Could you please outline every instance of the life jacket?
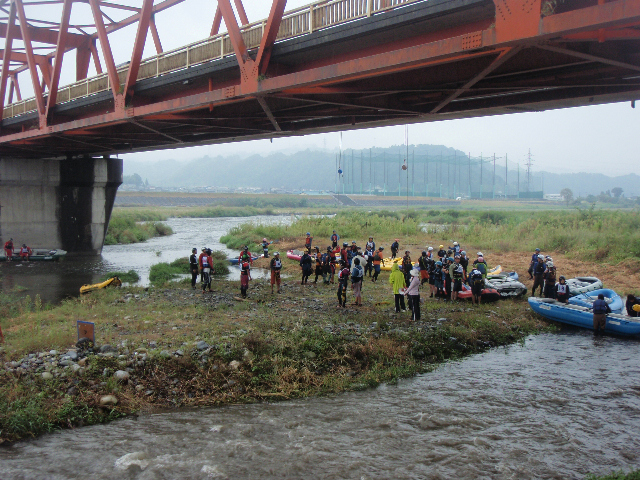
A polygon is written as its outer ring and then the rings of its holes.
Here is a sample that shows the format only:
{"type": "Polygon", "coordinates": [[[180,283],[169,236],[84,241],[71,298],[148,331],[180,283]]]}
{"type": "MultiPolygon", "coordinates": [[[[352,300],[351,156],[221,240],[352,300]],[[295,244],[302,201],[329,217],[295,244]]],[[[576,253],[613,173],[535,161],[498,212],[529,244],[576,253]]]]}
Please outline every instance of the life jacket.
{"type": "Polygon", "coordinates": [[[427,270],[428,268],[428,257],[424,256],[420,256],[422,257],[419,257],[419,265],[421,270],[427,270]]]}
{"type": "Polygon", "coordinates": [[[453,279],[460,280],[463,278],[463,269],[462,265],[458,264],[454,267],[453,274],[453,279]]]}
{"type": "Polygon", "coordinates": [[[347,261],[348,253],[346,249],[342,249],[340,252],[341,259],[345,261],[347,261]]]}
{"type": "Polygon", "coordinates": [[[367,242],[366,246],[366,250],[372,252],[375,250],[375,242],[367,242]]]}
{"type": "Polygon", "coordinates": [[[332,234],[330,240],[331,238],[332,243],[337,243],[338,239],[338,238],[337,234],[332,234]]]}
{"type": "Polygon", "coordinates": [[[305,245],[306,247],[310,247],[311,246],[313,237],[307,237],[305,240],[305,245]]]}
{"type": "Polygon", "coordinates": [[[399,248],[399,243],[394,241],[391,245],[391,249],[393,249],[397,251],[399,248]]]}
{"type": "Polygon", "coordinates": [[[486,263],[482,262],[474,262],[474,268],[479,271],[480,271],[484,278],[485,275],[486,276],[487,271],[487,267],[486,263]]]}
{"type": "Polygon", "coordinates": [[[562,295],[566,295],[568,291],[568,286],[566,283],[564,284],[557,283],[557,294],[562,295]]]}
{"type": "Polygon", "coordinates": [[[473,269],[469,277],[470,281],[472,285],[482,285],[483,283],[483,275],[481,271],[476,268],[473,269]]]}
{"type": "Polygon", "coordinates": [[[409,257],[403,257],[402,262],[403,270],[404,268],[405,272],[409,272],[411,270],[412,266],[411,258],[409,257]]]}
{"type": "Polygon", "coordinates": [[[352,278],[352,282],[354,283],[359,281],[364,275],[363,269],[360,265],[356,265],[353,269],[352,278]]]}
{"type": "Polygon", "coordinates": [[[536,275],[541,274],[543,274],[546,268],[545,264],[541,262],[537,262],[534,266],[534,272],[536,275]]]}
{"type": "Polygon", "coordinates": [[[594,301],[593,306],[593,313],[596,314],[604,314],[608,313],[607,310],[607,304],[605,300],[598,299],[594,301]]]}
{"type": "Polygon", "coordinates": [[[346,283],[349,276],[349,269],[347,268],[342,268],[344,269],[340,270],[338,277],[340,282],[345,283],[346,283]]]}
{"type": "Polygon", "coordinates": [[[267,242],[263,242],[262,245],[263,250],[267,250],[269,245],[269,243],[267,242]]]}
{"type": "Polygon", "coordinates": [[[374,265],[380,265],[382,258],[381,252],[379,250],[375,252],[373,256],[373,261],[374,265]]]}
{"type": "Polygon", "coordinates": [[[195,265],[196,266],[198,265],[198,261],[194,253],[190,257],[190,265],[193,266],[195,265]]]}
{"type": "Polygon", "coordinates": [[[556,267],[554,266],[552,267],[548,267],[548,270],[546,276],[546,280],[549,282],[555,283],[556,277],[556,267]]]}
{"type": "Polygon", "coordinates": [[[4,248],[6,249],[13,250],[13,242],[9,241],[8,240],[5,244],[4,248]]]}
{"type": "Polygon", "coordinates": [[[273,268],[275,270],[280,270],[282,266],[282,264],[281,260],[274,258],[273,258],[271,262],[271,268],[273,268]]]}
{"type": "Polygon", "coordinates": [[[461,252],[461,248],[459,245],[457,246],[452,247],[453,252],[457,255],[461,252]]]}
{"type": "Polygon", "coordinates": [[[207,256],[203,256],[202,260],[202,264],[203,268],[208,268],[209,266],[209,257],[207,256]]]}

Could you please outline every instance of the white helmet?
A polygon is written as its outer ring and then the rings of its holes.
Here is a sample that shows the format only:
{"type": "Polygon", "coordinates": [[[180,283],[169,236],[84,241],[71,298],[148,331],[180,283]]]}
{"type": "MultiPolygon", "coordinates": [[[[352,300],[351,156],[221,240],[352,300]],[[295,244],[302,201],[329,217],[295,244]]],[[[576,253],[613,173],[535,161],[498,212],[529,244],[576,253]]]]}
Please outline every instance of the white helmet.
{"type": "Polygon", "coordinates": [[[453,244],[454,246],[458,246],[458,242],[454,241],[453,244]]]}
{"type": "Polygon", "coordinates": [[[428,249],[428,251],[432,251],[435,249],[433,247],[429,246],[428,249]]]}
{"type": "Polygon", "coordinates": [[[477,252],[477,256],[483,257],[484,256],[482,252],[477,252]]]}

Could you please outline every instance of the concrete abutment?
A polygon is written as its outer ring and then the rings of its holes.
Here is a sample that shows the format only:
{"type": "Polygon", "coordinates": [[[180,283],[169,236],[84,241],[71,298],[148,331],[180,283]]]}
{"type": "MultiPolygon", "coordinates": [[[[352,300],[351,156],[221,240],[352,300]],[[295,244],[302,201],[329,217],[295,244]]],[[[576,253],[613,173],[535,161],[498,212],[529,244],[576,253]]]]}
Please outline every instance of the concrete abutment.
{"type": "Polygon", "coordinates": [[[16,248],[24,243],[33,248],[65,249],[70,255],[95,255],[101,253],[118,187],[122,182],[123,163],[121,159],[111,158],[93,158],[64,160],[26,159],[4,159],[0,160],[0,240],[1,244],[13,237],[16,248]]]}

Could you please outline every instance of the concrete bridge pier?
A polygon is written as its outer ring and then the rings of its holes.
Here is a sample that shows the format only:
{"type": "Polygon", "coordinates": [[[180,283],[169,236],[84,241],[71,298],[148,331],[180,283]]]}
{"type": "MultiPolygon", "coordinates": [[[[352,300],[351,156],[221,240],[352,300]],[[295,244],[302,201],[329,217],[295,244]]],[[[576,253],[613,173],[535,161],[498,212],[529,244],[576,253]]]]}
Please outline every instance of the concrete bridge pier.
{"type": "Polygon", "coordinates": [[[70,255],[96,255],[101,253],[117,190],[122,181],[123,163],[121,159],[111,158],[90,158],[67,160],[19,159],[9,159],[1,158],[0,164],[0,248],[9,238],[13,238],[16,247],[25,243],[33,248],[65,249],[70,255]]]}

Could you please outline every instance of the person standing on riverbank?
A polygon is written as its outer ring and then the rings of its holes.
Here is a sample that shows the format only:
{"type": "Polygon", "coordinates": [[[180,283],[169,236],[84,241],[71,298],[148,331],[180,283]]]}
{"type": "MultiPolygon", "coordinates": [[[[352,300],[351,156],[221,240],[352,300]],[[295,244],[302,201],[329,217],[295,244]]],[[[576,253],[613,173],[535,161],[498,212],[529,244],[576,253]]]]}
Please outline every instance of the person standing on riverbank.
{"type": "Polygon", "coordinates": [[[546,262],[546,268],[544,274],[545,283],[544,288],[544,298],[555,298],[556,274],[556,268],[551,260],[546,262]]]}
{"type": "Polygon", "coordinates": [[[320,252],[320,248],[317,245],[315,248],[314,260],[315,258],[315,278],[313,283],[317,285],[318,278],[323,276],[323,268],[322,257],[320,252]]]}
{"type": "Polygon", "coordinates": [[[353,260],[353,266],[351,271],[351,275],[352,287],[355,299],[354,305],[361,306],[362,304],[361,290],[364,277],[364,270],[361,264],[361,257],[355,257],[353,260]]]}
{"type": "Polygon", "coordinates": [[[340,260],[340,270],[338,276],[338,287],[337,294],[339,305],[344,308],[346,307],[346,294],[348,286],[349,274],[349,270],[347,262],[344,260],[340,260]]]}
{"type": "Polygon", "coordinates": [[[535,295],[535,291],[539,286],[540,290],[540,296],[543,296],[544,274],[546,267],[544,263],[544,258],[542,255],[538,255],[537,261],[535,265],[533,270],[534,278],[534,283],[532,288],[531,295],[533,298],[535,295]]]}
{"type": "Polygon", "coordinates": [[[405,277],[405,284],[408,285],[410,281],[411,275],[411,270],[413,266],[410,255],[410,250],[406,250],[404,255],[402,259],[402,267],[403,273],[405,277]]]}
{"type": "Polygon", "coordinates": [[[475,268],[473,268],[469,276],[469,282],[471,287],[472,295],[472,303],[479,305],[481,301],[482,291],[484,287],[484,277],[481,271],[475,268]]]}
{"type": "Polygon", "coordinates": [[[536,248],[534,253],[532,254],[529,269],[528,267],[528,272],[530,276],[530,279],[533,280],[534,268],[537,263],[538,259],[538,255],[539,256],[541,251],[540,248],[536,248]]]}
{"type": "Polygon", "coordinates": [[[247,294],[249,283],[251,279],[250,268],[250,262],[243,262],[241,266],[241,273],[240,277],[241,285],[241,296],[243,299],[247,298],[247,294]]]}
{"type": "Polygon", "coordinates": [[[606,320],[607,313],[611,313],[611,309],[605,300],[603,294],[598,294],[598,298],[594,301],[593,306],[593,318],[594,334],[598,335],[605,332],[606,320]]]}
{"type": "Polygon", "coordinates": [[[395,309],[396,313],[402,312],[406,311],[404,297],[406,285],[405,278],[402,272],[401,272],[397,263],[393,263],[391,269],[391,273],[389,278],[389,282],[392,286],[394,295],[395,305],[395,309]]]}
{"type": "Polygon", "coordinates": [[[271,276],[270,280],[271,288],[271,293],[273,294],[274,283],[277,285],[277,293],[281,293],[281,274],[282,262],[279,255],[279,252],[275,252],[273,257],[270,262],[270,268],[271,276]]]}
{"type": "Polygon", "coordinates": [[[4,245],[4,250],[6,258],[6,261],[12,261],[13,251],[14,247],[13,240],[11,237],[4,245]]]}
{"type": "Polygon", "coordinates": [[[207,289],[211,293],[211,276],[213,272],[213,261],[211,255],[211,250],[207,249],[204,256],[202,256],[202,268],[203,272],[202,293],[204,294],[207,289]]]}
{"type": "Polygon", "coordinates": [[[429,262],[430,260],[428,256],[426,251],[423,251],[421,257],[419,257],[418,264],[419,264],[421,281],[421,285],[428,282],[429,276],[428,270],[429,268],[429,262]]]}
{"type": "Polygon", "coordinates": [[[463,280],[464,272],[463,268],[460,262],[460,255],[456,255],[454,261],[449,268],[450,275],[452,279],[451,296],[451,300],[458,300],[458,294],[462,289],[462,284],[463,280]]]}
{"type": "Polygon", "coordinates": [[[333,230],[333,232],[330,238],[332,245],[331,244],[332,249],[334,249],[338,246],[338,242],[340,238],[341,237],[337,234],[336,230],[333,230]]]}
{"type": "Polygon", "coordinates": [[[310,255],[311,253],[311,252],[313,237],[312,237],[310,232],[307,232],[306,235],[305,244],[305,248],[310,255]]]}
{"type": "Polygon", "coordinates": [[[396,258],[397,253],[399,249],[399,243],[398,239],[395,239],[390,248],[391,248],[391,258],[392,260],[396,258]]]}
{"type": "Polygon", "coordinates": [[[412,321],[420,321],[420,296],[419,291],[421,284],[420,274],[417,268],[411,269],[410,276],[411,280],[407,289],[406,292],[408,299],[409,308],[411,309],[412,313],[412,321]]]}
{"type": "Polygon", "coordinates": [[[263,238],[263,240],[261,244],[263,250],[263,254],[264,258],[269,258],[269,245],[273,243],[271,240],[271,242],[267,241],[267,238],[263,238]]]}
{"type": "Polygon", "coordinates": [[[201,252],[198,257],[198,264],[200,268],[200,278],[202,284],[204,281],[203,263],[202,262],[203,257],[206,256],[207,248],[202,246],[201,251],[201,252]]]}
{"type": "Polygon", "coordinates": [[[299,264],[302,270],[302,276],[301,285],[307,284],[309,276],[312,274],[312,259],[309,253],[305,251],[302,256],[299,264]]]}
{"type": "Polygon", "coordinates": [[[197,252],[197,248],[193,248],[191,254],[189,258],[190,270],[192,277],[191,281],[192,289],[196,289],[196,283],[199,272],[199,264],[198,259],[196,256],[197,252]]]}
{"type": "Polygon", "coordinates": [[[372,282],[376,282],[380,273],[381,269],[381,263],[383,259],[383,253],[384,247],[380,246],[378,250],[374,253],[373,258],[373,262],[374,274],[372,278],[372,282]]]}

